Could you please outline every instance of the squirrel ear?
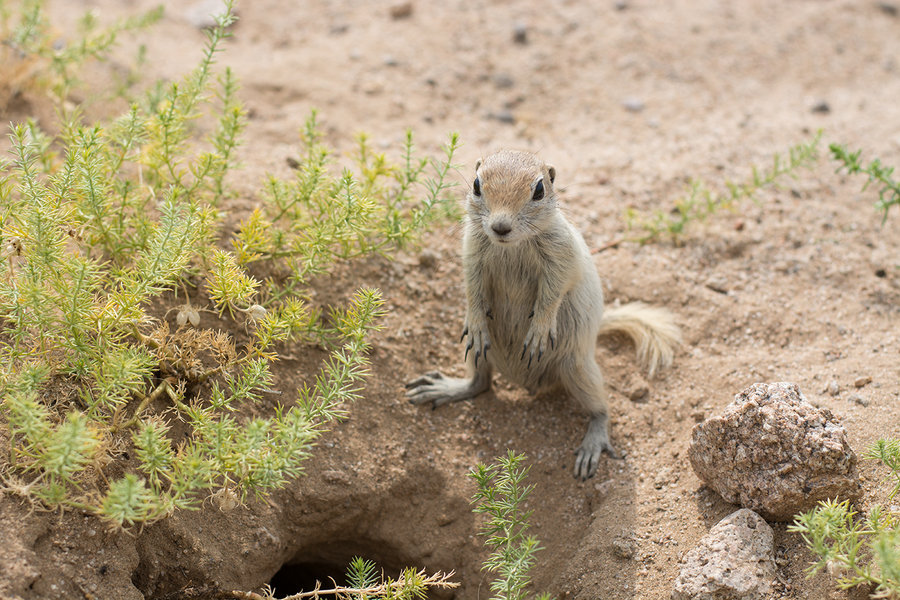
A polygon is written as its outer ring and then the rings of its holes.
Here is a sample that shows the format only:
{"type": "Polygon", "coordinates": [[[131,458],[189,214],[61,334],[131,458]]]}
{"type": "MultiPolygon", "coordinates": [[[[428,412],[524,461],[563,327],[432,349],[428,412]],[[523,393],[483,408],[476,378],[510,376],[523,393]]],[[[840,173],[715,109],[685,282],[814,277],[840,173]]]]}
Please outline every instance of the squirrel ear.
{"type": "Polygon", "coordinates": [[[556,171],[554,166],[548,165],[549,177],[552,184],[555,181],[556,171]]]}
{"type": "Polygon", "coordinates": [[[476,162],[475,167],[476,173],[482,163],[482,159],[478,159],[476,162]]]}

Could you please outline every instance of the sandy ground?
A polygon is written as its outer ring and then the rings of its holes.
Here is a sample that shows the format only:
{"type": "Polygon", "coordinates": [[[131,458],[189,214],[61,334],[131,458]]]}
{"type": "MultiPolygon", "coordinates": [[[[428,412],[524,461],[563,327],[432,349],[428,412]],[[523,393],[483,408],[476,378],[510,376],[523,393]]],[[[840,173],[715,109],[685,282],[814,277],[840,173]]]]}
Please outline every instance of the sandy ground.
{"type": "MultiPolygon", "coordinates": [[[[7,496],[0,501],[0,596],[34,598],[176,597],[186,584],[257,589],[286,564],[318,577],[334,574],[355,554],[366,555],[392,570],[406,564],[457,572],[457,598],[488,597],[487,578],[478,568],[484,556],[468,501],[475,489],[465,473],[476,463],[516,449],[531,460],[533,531],[542,545],[533,586],[561,598],[667,599],[682,555],[718,520],[735,509],[702,485],[686,460],[691,428],[755,381],[795,381],[810,400],[838,414],[857,453],[879,437],[899,434],[898,308],[900,304],[900,213],[883,224],[860,180],[834,174],[835,165],[825,156],[814,169],[690,230],[681,243],[623,244],[594,256],[611,302],[641,300],[675,311],[686,335],[673,368],[648,382],[637,369],[630,346],[603,339],[596,350],[611,384],[612,437],[625,460],[604,460],[596,477],[582,484],[571,477],[572,458],[588,420],[567,398],[533,397],[497,377],[493,393],[434,411],[406,403],[402,382],[432,367],[462,373],[459,333],[464,315],[458,225],[444,224],[425,237],[426,260],[417,252],[345,265],[317,283],[317,302],[343,301],[361,284],[382,288],[390,312],[372,343],[373,374],[350,419],[327,436],[302,480],[270,499],[225,514],[212,507],[131,533],[109,532],[91,517],[34,514],[7,496]],[[643,384],[650,393],[638,403],[628,398],[643,384]],[[622,540],[635,551],[629,559],[617,555],[622,540]],[[836,397],[823,391],[832,379],[840,386],[836,397]]],[[[556,166],[562,208],[593,248],[623,236],[625,208],[669,210],[692,176],[716,185],[749,177],[751,167],[824,129],[823,147],[834,140],[900,165],[900,24],[894,4],[844,0],[751,1],[505,1],[490,3],[412,1],[410,14],[396,19],[393,2],[256,0],[239,5],[240,20],[220,62],[235,69],[250,116],[232,208],[237,216],[256,205],[265,173],[289,176],[288,158],[298,151],[298,130],[311,109],[318,108],[328,142],[345,154],[354,148],[353,134],[366,130],[378,148],[398,149],[406,128],[414,129],[420,148],[437,156],[449,130],[461,134],[457,196],[470,184],[476,158],[502,148],[533,150],[556,166]]],[[[123,44],[115,63],[128,64],[138,41],[148,46],[147,78],[177,78],[197,63],[204,37],[185,17],[187,9],[172,1],[161,24],[123,44]]],[[[860,593],[831,592],[826,577],[804,578],[810,557],[796,537],[776,523],[777,598],[849,598],[860,593]]],[[[153,6],[146,0],[61,0],[49,3],[62,30],[85,9],[95,9],[103,21],[153,6]]],[[[279,386],[288,392],[312,373],[320,351],[294,347],[278,368],[279,386]]],[[[863,460],[864,508],[886,497],[881,471],[863,460]]],[[[25,98],[2,122],[47,110],[38,98],[25,98]]]]}

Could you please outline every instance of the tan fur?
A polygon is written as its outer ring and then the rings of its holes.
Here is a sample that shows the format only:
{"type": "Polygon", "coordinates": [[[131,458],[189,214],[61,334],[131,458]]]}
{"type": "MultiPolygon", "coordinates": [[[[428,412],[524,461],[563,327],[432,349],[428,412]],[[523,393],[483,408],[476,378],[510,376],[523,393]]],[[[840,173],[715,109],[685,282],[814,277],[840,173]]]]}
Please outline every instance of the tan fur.
{"type": "Polygon", "coordinates": [[[602,285],[582,235],[559,212],[554,186],[555,170],[531,153],[505,151],[492,155],[476,164],[477,194],[474,183],[467,196],[467,214],[464,225],[463,262],[466,284],[467,308],[464,335],[469,376],[458,380],[433,371],[409,383],[407,395],[414,404],[430,402],[434,406],[473,397],[490,387],[492,367],[530,390],[560,385],[591,414],[591,422],[576,458],[575,475],[584,478],[594,475],[603,451],[616,455],[608,439],[607,395],[602,374],[593,356],[598,333],[621,333],[633,338],[639,358],[651,374],[671,363],[680,335],[670,312],[636,303],[613,309],[604,316],[602,285]]]}
{"type": "Polygon", "coordinates": [[[639,362],[651,378],[660,370],[672,365],[675,347],[681,342],[681,333],[670,312],[664,309],[649,306],[638,301],[618,307],[607,309],[604,313],[598,335],[623,334],[633,341],[639,362]]]}

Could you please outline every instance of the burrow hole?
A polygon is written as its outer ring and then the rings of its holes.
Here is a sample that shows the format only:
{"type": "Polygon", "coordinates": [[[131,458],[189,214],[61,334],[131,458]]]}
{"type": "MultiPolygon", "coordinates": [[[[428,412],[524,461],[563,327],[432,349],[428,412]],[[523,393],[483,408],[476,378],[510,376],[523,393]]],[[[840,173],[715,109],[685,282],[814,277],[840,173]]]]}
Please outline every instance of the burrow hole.
{"type": "MultiPolygon", "coordinates": [[[[294,594],[315,590],[317,580],[322,590],[333,589],[335,585],[348,586],[346,575],[352,559],[358,556],[375,563],[377,573],[384,573],[385,577],[397,578],[404,566],[416,566],[414,562],[404,561],[394,549],[383,542],[374,542],[362,540],[339,542],[331,541],[315,546],[302,549],[292,558],[285,563],[269,582],[277,599],[294,594]]],[[[322,596],[322,598],[331,598],[334,596],[322,596]]]]}

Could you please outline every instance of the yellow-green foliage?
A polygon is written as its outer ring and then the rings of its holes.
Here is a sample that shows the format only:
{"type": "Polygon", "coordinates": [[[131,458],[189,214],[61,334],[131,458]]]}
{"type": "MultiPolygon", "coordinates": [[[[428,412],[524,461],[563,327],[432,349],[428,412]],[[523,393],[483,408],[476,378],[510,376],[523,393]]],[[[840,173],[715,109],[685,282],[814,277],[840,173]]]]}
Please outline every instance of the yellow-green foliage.
{"type": "Polygon", "coordinates": [[[634,240],[644,244],[668,235],[673,240],[678,239],[692,223],[702,222],[720,210],[732,210],[738,202],[753,197],[760,190],[776,184],[786,176],[793,176],[801,168],[812,166],[817,158],[821,131],[809,142],[790,147],[786,159],[777,153],[773,156],[771,166],[761,169],[754,166],[750,178],[743,182],[725,181],[726,192],[720,193],[715,191],[706,183],[701,180],[692,179],[686,194],[678,198],[670,211],[655,210],[649,213],[643,213],[633,209],[626,211],[625,217],[627,228],[631,231],[637,231],[634,240]]]}
{"type": "Polygon", "coordinates": [[[43,0],[23,0],[11,3],[6,0],[0,0],[0,109],[4,108],[18,93],[28,89],[46,89],[60,103],[78,83],[78,72],[87,61],[105,59],[121,33],[150,26],[161,18],[164,9],[160,6],[142,15],[124,20],[107,27],[99,27],[94,12],[87,12],[80,21],[78,30],[69,40],[54,34],[46,18],[43,0]]]}
{"type": "Polygon", "coordinates": [[[393,167],[362,144],[361,175],[333,175],[311,117],[305,132],[307,152],[294,181],[268,180],[259,209],[249,217],[230,251],[221,249],[219,223],[228,194],[227,177],[245,120],[234,76],[228,68],[215,78],[212,65],[233,20],[231,3],[212,31],[199,66],[180,81],[158,89],[110,123],[87,124],[70,114],[52,137],[30,122],[11,127],[12,157],[0,164],[0,426],[10,444],[7,460],[0,460],[0,489],[21,494],[47,507],[82,507],[120,526],[160,518],[176,509],[195,507],[209,492],[226,506],[280,486],[298,474],[317,437],[359,396],[366,369],[367,334],[376,327],[383,305],[377,290],[360,289],[345,308],[332,308],[327,324],[307,302],[309,275],[327,270],[335,261],[374,252],[386,253],[414,239],[426,223],[446,210],[445,179],[457,141],[453,136],[444,162],[414,159],[409,136],[401,167],[393,167]],[[268,416],[247,419],[239,409],[260,400],[273,385],[270,368],[282,343],[324,343],[331,351],[318,373],[268,416]],[[249,336],[240,346],[220,328],[200,326],[200,311],[188,303],[178,307],[173,331],[157,307],[192,285],[208,297],[221,318],[249,336]],[[286,281],[259,282],[246,267],[265,259],[291,268],[286,281]],[[213,133],[201,139],[194,121],[204,113],[214,116],[213,133]],[[413,189],[422,186],[423,201],[415,202],[413,189]]]}

